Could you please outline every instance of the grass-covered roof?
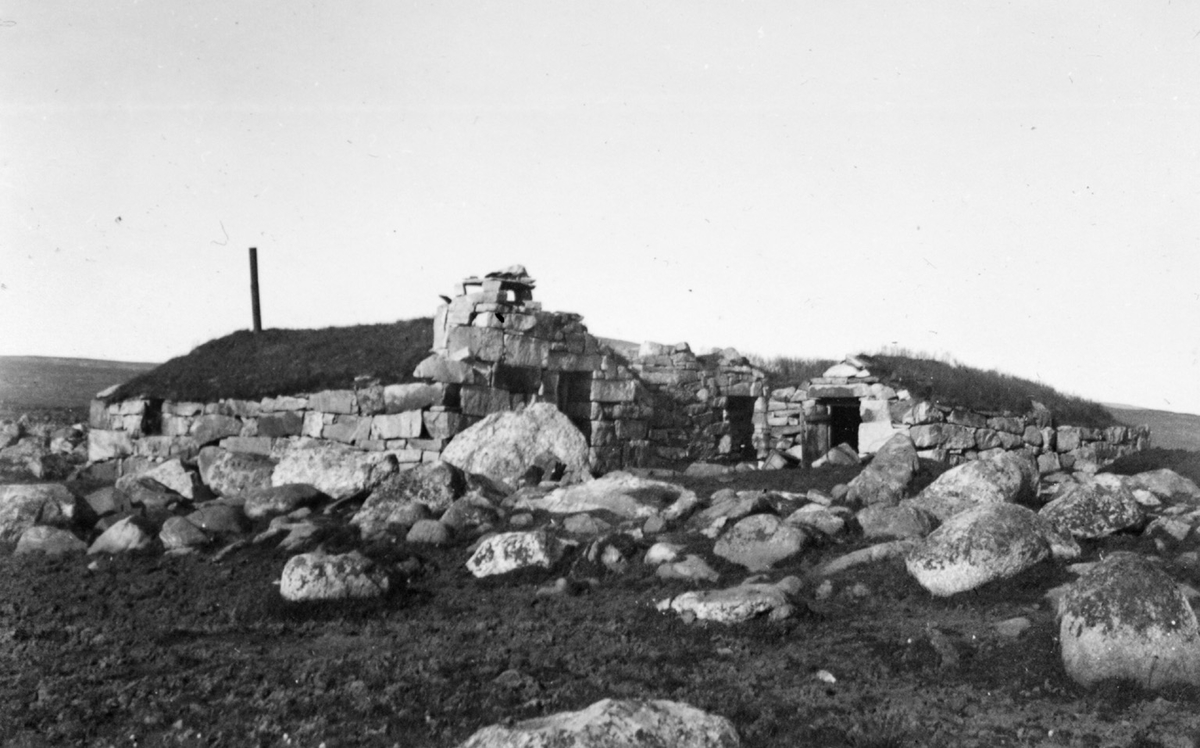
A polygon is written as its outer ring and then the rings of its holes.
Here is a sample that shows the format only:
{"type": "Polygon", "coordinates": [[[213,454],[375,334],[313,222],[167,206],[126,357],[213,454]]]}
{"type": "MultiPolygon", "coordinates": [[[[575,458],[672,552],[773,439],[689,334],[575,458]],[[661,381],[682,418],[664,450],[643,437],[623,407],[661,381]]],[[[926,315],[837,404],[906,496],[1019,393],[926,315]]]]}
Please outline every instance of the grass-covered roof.
{"type": "Polygon", "coordinates": [[[428,355],[432,344],[432,318],[423,318],[392,323],[316,329],[268,329],[256,334],[246,329],[202,344],[186,355],[171,360],[126,382],[111,397],[116,400],[142,396],[183,401],[212,402],[222,398],[249,399],[351,387],[358,376],[375,377],[386,384],[414,381],[412,373],[417,364],[428,355]]]}

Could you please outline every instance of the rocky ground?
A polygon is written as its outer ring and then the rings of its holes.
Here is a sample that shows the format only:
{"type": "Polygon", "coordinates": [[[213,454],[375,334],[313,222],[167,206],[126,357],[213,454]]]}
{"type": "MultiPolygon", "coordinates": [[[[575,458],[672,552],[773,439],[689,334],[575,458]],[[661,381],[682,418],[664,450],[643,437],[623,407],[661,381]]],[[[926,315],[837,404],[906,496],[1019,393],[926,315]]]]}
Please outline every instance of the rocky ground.
{"type": "MultiPolygon", "coordinates": [[[[0,746],[457,746],[483,726],[583,708],[603,698],[671,699],[730,719],[746,746],[1200,746],[1200,690],[1183,686],[1150,692],[1120,681],[1085,690],[1066,677],[1060,654],[1057,617],[1046,591],[1074,579],[1066,561],[1046,560],[1015,577],[945,598],[933,598],[896,559],[863,565],[825,578],[813,574],[823,563],[874,543],[851,530],[828,537],[760,575],[765,580],[800,579],[792,616],[724,625],[658,611],[657,603],[709,583],[665,580],[639,558],[657,541],[676,542],[720,572],[719,587],[734,585],[754,575],[714,553],[712,540],[673,522],[657,534],[625,535],[627,566],[616,569],[586,558],[587,542],[569,550],[554,566],[477,579],[465,566],[477,538],[468,531],[442,547],[396,539],[362,540],[347,522],[361,502],[335,504],[330,523],[308,542],[332,554],[356,549],[393,571],[391,590],[381,599],[289,604],[279,594],[278,581],[290,554],[273,540],[171,557],[159,547],[115,555],[15,555],[12,542],[0,548],[0,746]]],[[[858,466],[741,473],[702,478],[672,478],[707,501],[718,489],[829,492],[856,477],[858,466]]],[[[1085,563],[1125,549],[1161,558],[1162,545],[1146,534],[1132,531],[1081,543],[1085,563]]],[[[1174,580],[1200,588],[1198,567],[1167,563],[1174,580]]],[[[940,472],[926,464],[908,490],[917,492],[940,472]]],[[[532,526],[558,527],[565,520],[537,511],[532,526]]],[[[97,483],[67,483],[82,496],[97,483]]],[[[245,539],[267,528],[262,518],[245,539]]]]}

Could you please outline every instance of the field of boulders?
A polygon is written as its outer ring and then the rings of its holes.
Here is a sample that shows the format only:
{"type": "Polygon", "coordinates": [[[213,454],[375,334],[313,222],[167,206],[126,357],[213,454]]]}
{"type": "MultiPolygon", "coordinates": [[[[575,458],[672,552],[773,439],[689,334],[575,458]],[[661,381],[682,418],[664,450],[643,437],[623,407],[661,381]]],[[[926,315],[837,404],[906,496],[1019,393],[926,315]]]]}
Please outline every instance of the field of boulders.
{"type": "Polygon", "coordinates": [[[0,456],[0,746],[503,746],[532,745],[859,746],[1200,746],[1200,637],[1192,607],[1200,593],[1200,462],[1195,454],[1155,449],[1103,471],[1038,475],[1034,464],[1010,453],[952,467],[920,461],[907,438],[898,435],[868,463],[785,470],[710,464],[586,477],[551,448],[527,455],[493,429],[479,450],[400,472],[384,460],[308,443],[266,462],[205,449],[195,461],[167,460],[124,473],[80,459],[83,428],[8,422],[0,456]]]}

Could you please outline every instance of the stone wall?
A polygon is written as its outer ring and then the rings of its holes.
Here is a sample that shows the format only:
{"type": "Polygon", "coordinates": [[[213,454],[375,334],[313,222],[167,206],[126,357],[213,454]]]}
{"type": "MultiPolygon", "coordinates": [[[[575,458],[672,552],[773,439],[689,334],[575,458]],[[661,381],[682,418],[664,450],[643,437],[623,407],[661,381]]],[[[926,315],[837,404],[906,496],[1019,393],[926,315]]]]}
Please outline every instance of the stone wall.
{"type": "Polygon", "coordinates": [[[798,387],[773,389],[756,419],[766,430],[767,447],[796,461],[811,463],[837,445],[830,438],[831,404],[857,401],[859,424],[857,428],[858,452],[870,455],[898,431],[911,436],[921,457],[953,465],[1004,450],[1023,451],[1035,456],[1043,474],[1061,469],[1095,469],[1124,455],[1150,447],[1150,428],[1117,426],[1103,429],[1054,424],[1053,413],[1036,403],[1030,413],[1022,414],[978,412],[962,408],[941,407],[926,400],[915,400],[871,376],[867,370],[850,359],[798,387]]]}
{"type": "Polygon", "coordinates": [[[544,311],[532,297],[534,281],[520,265],[462,282],[455,296],[436,309],[432,351],[413,371],[420,383],[384,385],[363,379],[350,389],[250,401],[224,400],[212,403],[176,402],[142,398],[119,402],[93,401],[89,456],[94,461],[130,456],[193,459],[201,447],[215,444],[232,451],[275,455],[293,440],[305,437],[339,442],[359,449],[393,452],[402,465],[434,460],[454,435],[489,415],[537,401],[554,403],[588,437],[592,467],[596,472],[709,458],[720,455],[754,458],[765,433],[753,423],[754,399],[763,397],[765,375],[732,350],[698,357],[684,344],[665,346],[649,343],[623,356],[590,334],[577,313],[544,311]]]}

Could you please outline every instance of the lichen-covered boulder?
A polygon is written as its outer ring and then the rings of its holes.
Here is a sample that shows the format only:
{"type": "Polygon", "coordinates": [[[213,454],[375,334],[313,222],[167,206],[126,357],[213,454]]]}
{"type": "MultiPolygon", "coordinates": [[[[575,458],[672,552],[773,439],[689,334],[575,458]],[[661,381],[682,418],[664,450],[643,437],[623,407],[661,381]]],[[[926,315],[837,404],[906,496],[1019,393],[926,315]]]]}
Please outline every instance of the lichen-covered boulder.
{"type": "Polygon", "coordinates": [[[534,403],[520,410],[494,413],[456,435],[442,453],[442,459],[466,472],[482,475],[514,489],[527,469],[548,453],[564,465],[568,475],[584,476],[589,468],[589,448],[586,437],[551,403],[534,403]]]}
{"type": "Polygon", "coordinates": [[[774,514],[755,514],[742,519],[719,538],[714,546],[713,551],[716,555],[743,566],[752,571],[765,571],[776,563],[796,555],[802,551],[810,538],[802,529],[786,523],[774,514]]]}
{"type": "Polygon", "coordinates": [[[462,496],[467,487],[466,477],[460,469],[442,460],[419,465],[413,468],[391,475],[374,488],[360,509],[351,519],[351,524],[358,526],[365,538],[379,537],[391,530],[407,529],[413,523],[410,519],[413,505],[420,504],[436,514],[440,514],[451,506],[455,500],[462,496]]]}
{"type": "Polygon", "coordinates": [[[386,571],[376,566],[374,562],[356,551],[345,554],[310,553],[293,556],[284,567],[280,581],[280,595],[289,602],[380,597],[389,590],[390,582],[386,571]]]}
{"type": "Polygon", "coordinates": [[[914,475],[919,468],[919,459],[912,439],[906,433],[898,433],[887,440],[874,456],[871,461],[849,484],[846,498],[851,504],[872,505],[895,505],[903,498],[914,475]]]}
{"type": "Polygon", "coordinates": [[[474,576],[482,577],[505,573],[535,566],[550,568],[561,558],[563,548],[556,538],[542,530],[500,533],[484,538],[466,564],[474,576]]]}
{"type": "Polygon", "coordinates": [[[1156,689],[1173,684],[1200,686],[1200,632],[1194,612],[1177,584],[1153,562],[1132,553],[1114,553],[1091,569],[1069,587],[1059,604],[1061,654],[1067,674],[1079,684],[1087,687],[1108,679],[1130,679],[1149,689],[1156,689]]]}
{"type": "Polygon", "coordinates": [[[905,560],[908,571],[925,589],[935,596],[947,596],[976,588],[990,581],[1012,577],[1052,555],[1052,548],[1048,534],[1052,529],[1030,509],[1010,503],[987,503],[954,515],[910,550],[905,560]]]}
{"type": "Polygon", "coordinates": [[[1058,495],[1039,510],[1042,516],[1074,537],[1088,539],[1105,537],[1121,530],[1141,525],[1145,518],[1144,511],[1132,493],[1118,476],[1108,475],[1098,475],[1078,483],[1066,484],[1058,495]]]}
{"type": "Polygon", "coordinates": [[[202,481],[214,493],[219,496],[239,496],[255,490],[272,486],[272,476],[276,466],[276,461],[266,456],[247,453],[232,452],[218,447],[209,446],[200,450],[197,461],[202,481]]]}
{"type": "Polygon", "coordinates": [[[738,748],[741,744],[735,729],[727,719],[701,711],[684,703],[661,700],[620,700],[604,699],[578,712],[565,712],[515,723],[511,726],[494,725],[481,729],[461,744],[458,748],[640,748],[738,748]]]}
{"type": "Polygon", "coordinates": [[[318,441],[301,441],[283,453],[271,474],[270,485],[277,486],[299,483],[309,484],[334,499],[342,499],[373,489],[398,470],[396,456],[383,452],[362,451],[339,443],[318,441]]]}
{"type": "Polygon", "coordinates": [[[914,498],[904,500],[904,504],[926,510],[940,521],[980,504],[1016,502],[1033,496],[1037,478],[1036,467],[1026,458],[1007,451],[989,458],[976,460],[962,464],[943,473],[914,498]]]}
{"type": "Polygon", "coordinates": [[[1168,468],[1156,469],[1158,470],[1146,471],[1126,478],[1126,485],[1133,490],[1139,488],[1149,491],[1161,500],[1173,503],[1200,504],[1200,487],[1193,481],[1168,468]]]}

